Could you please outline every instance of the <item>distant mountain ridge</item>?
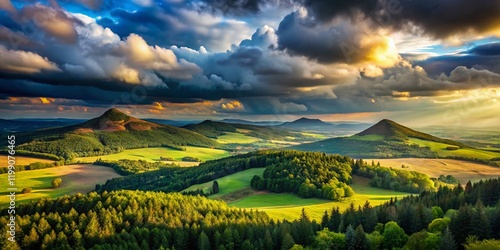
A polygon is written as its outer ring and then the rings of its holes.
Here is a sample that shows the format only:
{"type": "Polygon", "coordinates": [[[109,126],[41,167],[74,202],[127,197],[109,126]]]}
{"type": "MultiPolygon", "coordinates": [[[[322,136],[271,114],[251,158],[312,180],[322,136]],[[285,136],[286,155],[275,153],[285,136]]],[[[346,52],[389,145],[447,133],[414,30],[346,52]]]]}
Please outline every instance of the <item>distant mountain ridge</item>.
{"type": "Polygon", "coordinates": [[[335,127],[335,125],[328,123],[325,122],[319,119],[313,119],[302,117],[302,118],[295,120],[291,122],[286,122],[279,126],[280,127],[288,128],[289,129],[306,131],[306,130],[327,131],[333,130],[335,127]]]}

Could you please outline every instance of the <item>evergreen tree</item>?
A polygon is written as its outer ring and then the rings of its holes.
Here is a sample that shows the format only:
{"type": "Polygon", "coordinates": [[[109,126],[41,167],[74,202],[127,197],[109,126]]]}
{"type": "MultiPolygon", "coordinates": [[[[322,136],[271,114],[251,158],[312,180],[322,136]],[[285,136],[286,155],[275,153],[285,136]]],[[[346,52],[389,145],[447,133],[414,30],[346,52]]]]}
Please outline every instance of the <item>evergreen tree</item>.
{"type": "Polygon", "coordinates": [[[282,250],[288,250],[294,246],[295,242],[292,236],[288,233],[286,233],[283,238],[282,242],[281,247],[282,250]]]}
{"type": "Polygon", "coordinates": [[[264,237],[264,246],[266,250],[272,250],[274,246],[273,239],[269,230],[266,230],[264,237]]]}
{"type": "Polygon", "coordinates": [[[329,220],[328,212],[325,210],[324,214],[321,220],[321,227],[324,228],[328,228],[329,220]]]}
{"type": "Polygon", "coordinates": [[[212,192],[212,194],[216,194],[219,193],[219,185],[217,181],[213,181],[212,192]]]}
{"type": "Polygon", "coordinates": [[[471,226],[472,230],[470,234],[473,235],[477,236],[479,240],[487,239],[491,236],[491,231],[490,224],[483,205],[480,199],[477,202],[474,210],[472,216],[471,226]]]}
{"type": "Polygon", "coordinates": [[[200,235],[198,245],[198,249],[203,250],[211,250],[210,241],[208,237],[205,233],[206,232],[202,232],[200,235]]]}
{"type": "Polygon", "coordinates": [[[340,212],[338,205],[336,208],[333,208],[331,214],[328,225],[329,230],[332,231],[338,232],[339,231],[339,227],[341,223],[341,219],[342,215],[340,212]]]}
{"type": "Polygon", "coordinates": [[[444,232],[441,238],[441,241],[439,246],[439,250],[456,250],[456,243],[452,234],[448,227],[447,227],[444,232]]]}
{"type": "Polygon", "coordinates": [[[356,250],[356,233],[351,224],[347,228],[345,235],[346,241],[346,246],[347,250],[356,250]]]}
{"type": "Polygon", "coordinates": [[[368,250],[369,248],[369,243],[366,235],[361,224],[356,228],[355,233],[355,249],[358,250],[368,250]]]}

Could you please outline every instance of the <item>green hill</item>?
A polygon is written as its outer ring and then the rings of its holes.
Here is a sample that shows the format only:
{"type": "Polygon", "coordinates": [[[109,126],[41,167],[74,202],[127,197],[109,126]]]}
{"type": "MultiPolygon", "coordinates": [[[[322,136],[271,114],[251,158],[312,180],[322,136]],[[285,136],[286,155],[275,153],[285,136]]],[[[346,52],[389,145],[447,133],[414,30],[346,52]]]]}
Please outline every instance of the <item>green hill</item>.
{"type": "Polygon", "coordinates": [[[286,140],[292,137],[296,138],[297,136],[301,136],[300,134],[294,133],[282,128],[265,126],[250,125],[246,124],[229,123],[207,120],[197,124],[190,124],[183,127],[184,128],[193,131],[211,138],[217,138],[228,133],[239,133],[265,140],[286,140]]]}
{"type": "Polygon", "coordinates": [[[365,130],[355,135],[364,136],[375,135],[384,136],[384,140],[399,141],[407,141],[410,137],[424,140],[444,143],[454,145],[461,147],[468,147],[461,143],[446,139],[444,139],[421,132],[412,129],[397,123],[391,120],[383,119],[376,124],[365,130]]]}
{"type": "Polygon", "coordinates": [[[119,152],[125,149],[153,147],[170,147],[182,150],[182,146],[218,147],[220,146],[216,141],[194,132],[188,130],[167,125],[158,124],[146,121],[127,115],[116,109],[110,109],[101,116],[79,124],[58,128],[39,130],[31,132],[18,134],[18,149],[34,152],[41,152],[55,155],[70,159],[77,157],[104,155],[119,152]]]}
{"type": "Polygon", "coordinates": [[[350,137],[341,137],[328,139],[312,143],[298,145],[291,147],[299,150],[341,154],[359,158],[402,158],[406,157],[435,158],[440,156],[439,152],[430,147],[416,143],[413,143],[412,139],[418,139],[424,141],[441,143],[458,148],[471,148],[464,144],[450,140],[437,137],[411,129],[395,122],[390,120],[384,119],[367,129],[357,134],[350,137]]]}

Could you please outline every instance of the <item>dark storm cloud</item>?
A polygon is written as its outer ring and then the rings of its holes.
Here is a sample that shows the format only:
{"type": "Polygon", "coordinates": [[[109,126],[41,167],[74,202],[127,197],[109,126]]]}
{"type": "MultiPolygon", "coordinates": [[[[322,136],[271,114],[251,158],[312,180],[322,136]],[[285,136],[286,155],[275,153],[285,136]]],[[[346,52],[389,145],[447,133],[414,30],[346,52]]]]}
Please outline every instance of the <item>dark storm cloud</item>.
{"type": "MultiPolygon", "coordinates": [[[[279,40],[279,49],[287,49],[290,54],[295,55],[304,55],[310,58],[315,59],[321,62],[346,62],[348,58],[346,52],[339,44],[346,41],[354,41],[353,36],[355,35],[349,29],[349,27],[345,27],[340,26],[333,29],[327,26],[321,25],[310,19],[306,19],[298,17],[298,12],[293,12],[284,18],[280,24],[277,33],[279,40]]],[[[354,58],[354,61],[358,61],[360,58],[354,58]]],[[[355,55],[360,56],[360,52],[355,55]]]]}
{"type": "MultiPolygon", "coordinates": [[[[401,30],[409,28],[414,25],[420,27],[425,33],[437,38],[446,38],[457,33],[472,32],[481,33],[490,31],[499,27],[500,7],[500,0],[479,0],[473,1],[465,0],[355,0],[294,0],[293,3],[305,6],[317,21],[328,22],[337,17],[342,16],[356,19],[361,13],[364,18],[373,21],[376,25],[401,30]]],[[[281,1],[267,0],[242,1],[220,0],[204,0],[208,5],[224,12],[253,13],[259,11],[259,6],[266,4],[275,4],[281,1]]]]}
{"type": "Polygon", "coordinates": [[[415,64],[421,66],[431,75],[438,75],[442,73],[448,74],[456,68],[460,66],[471,67],[488,70],[493,72],[500,73],[500,43],[491,43],[487,44],[479,45],[458,54],[438,56],[432,57],[422,61],[416,61],[415,64]]]}
{"type": "Polygon", "coordinates": [[[255,66],[263,55],[263,52],[260,48],[256,47],[239,47],[236,51],[230,54],[227,58],[223,58],[219,60],[218,61],[219,64],[225,65],[232,64],[236,64],[245,67],[251,67],[255,66]]]}
{"type": "Polygon", "coordinates": [[[494,43],[491,43],[477,46],[469,50],[468,53],[473,54],[488,56],[493,56],[500,55],[500,43],[498,42],[494,43]]]}
{"type": "Polygon", "coordinates": [[[279,7],[289,7],[294,5],[296,1],[294,0],[200,0],[203,4],[199,7],[203,11],[207,11],[215,14],[222,13],[227,15],[240,16],[251,15],[259,12],[267,5],[279,7]]]}

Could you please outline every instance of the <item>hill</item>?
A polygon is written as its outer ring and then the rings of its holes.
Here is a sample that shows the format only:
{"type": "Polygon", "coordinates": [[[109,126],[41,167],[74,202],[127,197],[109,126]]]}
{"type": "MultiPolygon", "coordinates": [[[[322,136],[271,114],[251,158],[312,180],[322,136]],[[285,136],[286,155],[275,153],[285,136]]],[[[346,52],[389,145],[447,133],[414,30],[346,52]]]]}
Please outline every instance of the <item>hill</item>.
{"type": "Polygon", "coordinates": [[[219,147],[218,143],[211,139],[197,133],[188,130],[167,125],[163,125],[143,120],[127,115],[116,109],[110,109],[101,116],[79,124],[64,127],[40,130],[18,134],[18,149],[33,152],[41,152],[56,155],[68,159],[72,159],[79,156],[95,156],[116,153],[126,149],[152,147],[170,147],[182,150],[181,146],[219,147]]]}
{"type": "Polygon", "coordinates": [[[294,146],[292,148],[300,150],[341,154],[359,158],[404,158],[408,157],[427,158],[435,158],[440,156],[440,154],[427,145],[417,143],[413,143],[413,140],[420,140],[424,142],[441,143],[458,148],[469,148],[468,146],[461,143],[450,140],[437,137],[411,129],[395,122],[390,120],[385,119],[359,133],[349,137],[343,137],[333,138],[311,143],[294,146]]]}
{"type": "Polygon", "coordinates": [[[279,126],[281,127],[298,130],[318,130],[333,129],[334,125],[321,121],[323,120],[317,119],[311,119],[303,117],[301,118],[291,122],[286,122],[279,126]]]}
{"type": "Polygon", "coordinates": [[[409,139],[410,137],[424,140],[444,143],[454,145],[461,147],[468,147],[461,143],[446,139],[444,139],[421,132],[412,129],[397,123],[391,120],[384,119],[367,129],[355,135],[361,136],[365,136],[374,135],[384,136],[384,140],[404,141],[409,139]]]}
{"type": "Polygon", "coordinates": [[[211,138],[216,138],[229,132],[236,133],[236,132],[244,134],[250,136],[262,139],[269,140],[286,140],[286,137],[295,137],[300,136],[300,134],[294,133],[282,128],[277,127],[261,126],[245,124],[231,123],[222,122],[216,121],[207,120],[197,124],[190,124],[182,127],[184,128],[193,131],[211,138]]]}

